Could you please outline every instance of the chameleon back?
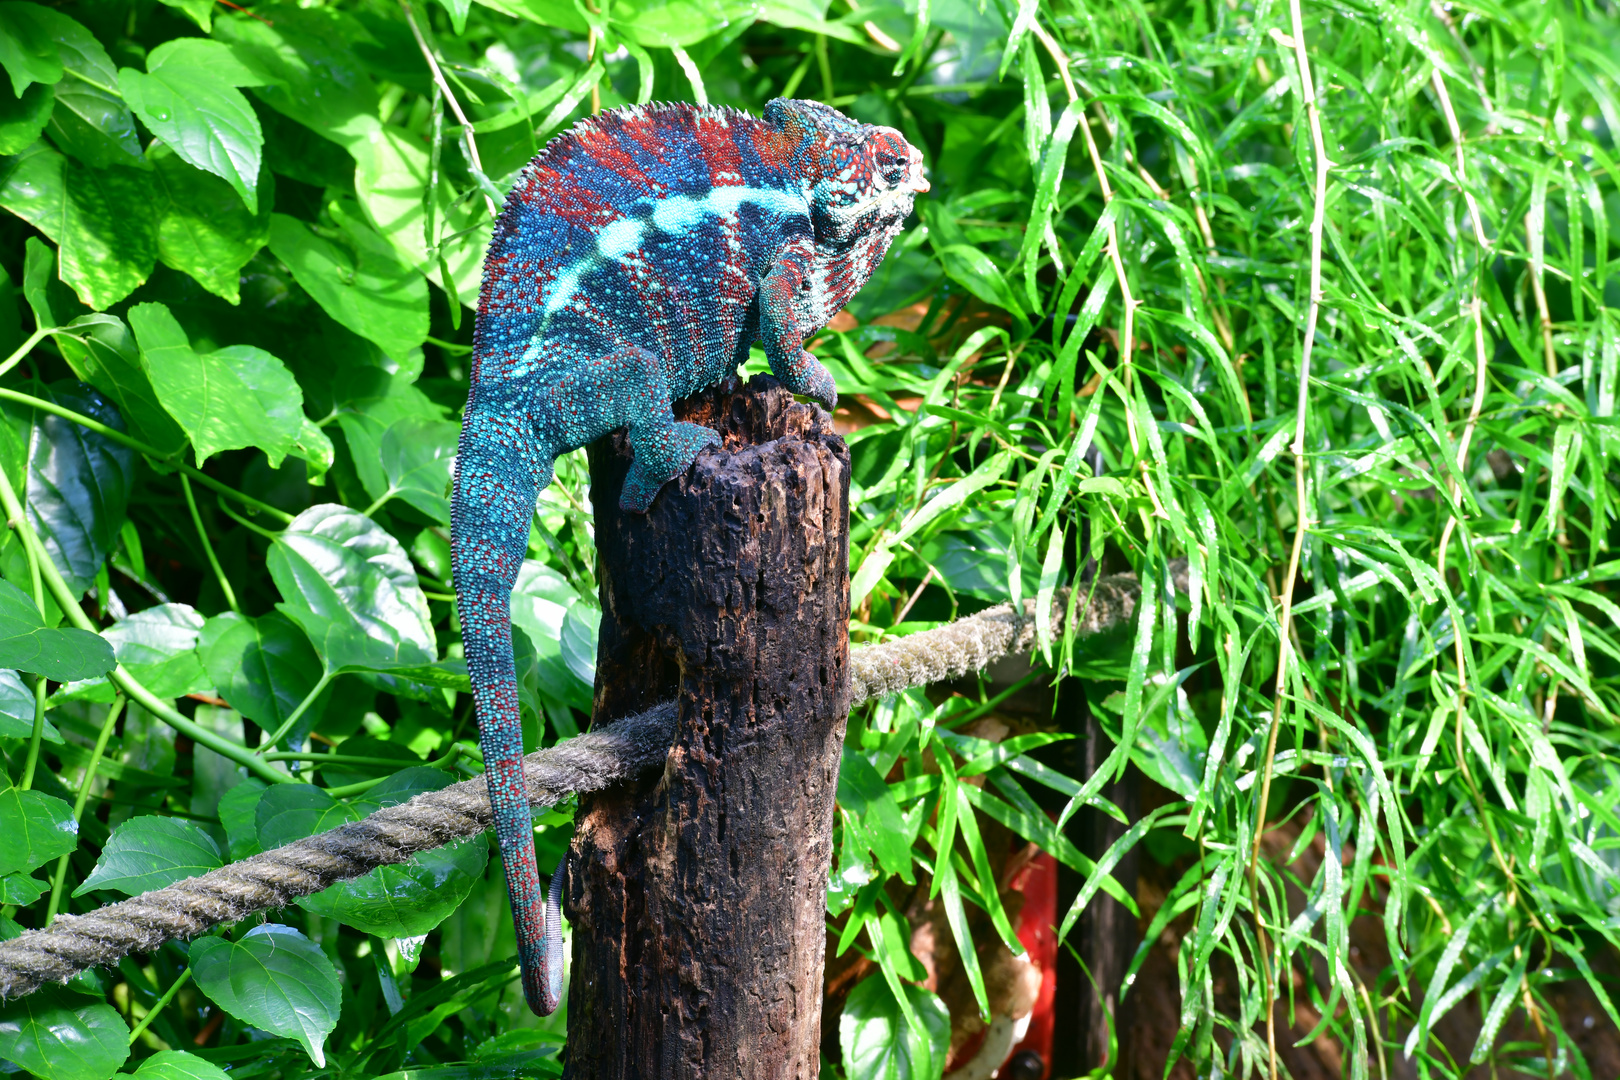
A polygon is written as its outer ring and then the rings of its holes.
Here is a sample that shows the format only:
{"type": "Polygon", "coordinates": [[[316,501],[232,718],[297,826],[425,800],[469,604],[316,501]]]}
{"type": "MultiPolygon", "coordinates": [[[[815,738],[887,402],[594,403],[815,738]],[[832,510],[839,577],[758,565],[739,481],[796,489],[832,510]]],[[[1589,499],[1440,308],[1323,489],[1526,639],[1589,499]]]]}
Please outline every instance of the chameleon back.
{"type": "Polygon", "coordinates": [[[674,104],[626,107],[582,122],[529,164],[509,196],[487,255],[475,342],[474,393],[489,382],[536,377],[536,386],[548,386],[579,361],[629,344],[656,355],[668,373],[672,398],[684,397],[730,374],[758,324],[749,317],[761,281],[783,244],[812,234],[809,198],[794,156],[802,142],[739,110],[674,104]]]}

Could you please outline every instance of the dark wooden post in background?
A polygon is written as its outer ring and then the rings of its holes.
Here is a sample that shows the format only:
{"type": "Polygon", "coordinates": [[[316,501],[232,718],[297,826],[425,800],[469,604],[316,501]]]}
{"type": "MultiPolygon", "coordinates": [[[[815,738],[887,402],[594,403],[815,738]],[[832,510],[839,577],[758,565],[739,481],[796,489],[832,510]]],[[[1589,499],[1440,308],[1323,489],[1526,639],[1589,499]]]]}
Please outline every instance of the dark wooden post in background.
{"type": "Polygon", "coordinates": [[[822,410],[799,404],[770,378],[756,377],[746,388],[732,381],[677,406],[677,416],[721,430],[724,448],[705,452],[687,474],[665,487],[647,516],[620,513],[616,501],[630,453],[619,435],[592,448],[591,463],[603,609],[593,722],[602,723],[676,697],[679,713],[676,741],[661,777],[582,799],[566,909],[574,930],[566,1076],[580,1080],[675,1080],[679,1078],[813,1078],[818,1075],[827,881],[836,782],[848,708],[848,450],[822,410]]]}

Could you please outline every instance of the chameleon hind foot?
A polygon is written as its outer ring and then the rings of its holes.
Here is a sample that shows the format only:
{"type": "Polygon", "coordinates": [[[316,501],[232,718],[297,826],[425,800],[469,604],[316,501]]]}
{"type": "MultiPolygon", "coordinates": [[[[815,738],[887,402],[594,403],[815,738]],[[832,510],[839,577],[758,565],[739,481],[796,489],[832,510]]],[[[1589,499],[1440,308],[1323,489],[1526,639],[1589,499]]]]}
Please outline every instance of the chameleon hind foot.
{"type": "Polygon", "coordinates": [[[722,442],[718,432],[698,424],[673,421],[664,425],[631,426],[630,437],[634,459],[626,476],[619,501],[621,510],[645,513],[664,484],[686,470],[705,446],[718,446],[722,442]]]}

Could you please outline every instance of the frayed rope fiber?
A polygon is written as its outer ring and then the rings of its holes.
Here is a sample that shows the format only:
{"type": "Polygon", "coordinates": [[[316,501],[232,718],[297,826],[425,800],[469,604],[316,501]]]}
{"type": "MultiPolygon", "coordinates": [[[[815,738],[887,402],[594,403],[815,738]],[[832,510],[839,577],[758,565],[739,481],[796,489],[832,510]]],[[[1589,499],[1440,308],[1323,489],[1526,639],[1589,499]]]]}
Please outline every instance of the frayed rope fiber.
{"type": "MultiPolygon", "coordinates": [[[[154,950],[170,939],[192,940],[217,925],[286,906],[297,899],[493,827],[485,779],[480,776],[375,812],[366,818],[80,916],[61,915],[45,930],[32,930],[0,944],[0,998],[13,1000],[51,981],[63,982],[87,968],[112,966],[128,953],[154,950]]],[[[935,629],[876,645],[851,648],[852,705],[913,687],[967,676],[1006,655],[1030,651],[1035,642],[1035,601],[1029,599],[1016,614],[1010,605],[1001,605],[935,629]]],[[[544,809],[572,794],[599,790],[659,768],[675,735],[676,709],[671,701],[525,757],[524,767],[531,805],[544,809]]],[[[1140,590],[1134,574],[1103,577],[1076,617],[1078,634],[1092,634],[1132,618],[1140,590]]],[[[1059,594],[1053,606],[1053,635],[1059,633],[1067,594],[1059,594]]],[[[1185,591],[1186,563],[1170,564],[1177,591],[1185,591]]]]}

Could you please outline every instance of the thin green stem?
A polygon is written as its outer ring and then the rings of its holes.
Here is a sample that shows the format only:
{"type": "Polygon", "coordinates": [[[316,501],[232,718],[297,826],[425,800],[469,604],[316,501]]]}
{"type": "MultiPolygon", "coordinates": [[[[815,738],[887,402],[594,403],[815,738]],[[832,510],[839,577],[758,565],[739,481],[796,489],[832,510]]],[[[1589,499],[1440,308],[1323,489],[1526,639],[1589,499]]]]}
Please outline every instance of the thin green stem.
{"type": "Polygon", "coordinates": [[[289,524],[294,520],[294,516],[273,506],[255,499],[208,476],[199,470],[183,464],[179,464],[179,469],[182,474],[223,496],[230,498],[253,511],[270,517],[284,526],[289,524]]]}
{"type": "MultiPolygon", "coordinates": [[[[34,707],[33,724],[26,761],[20,784],[21,789],[30,790],[40,754],[45,721],[47,681],[44,675],[38,675],[33,685],[34,707]]],[[[40,562],[45,556],[27,545],[23,545],[29,565],[35,604],[43,621],[46,613],[45,596],[40,562]]]]}
{"type": "Polygon", "coordinates": [[[26,761],[19,787],[24,790],[30,790],[35,773],[40,752],[45,721],[47,680],[44,676],[38,676],[33,687],[35,709],[34,718],[26,761]]]}
{"type": "MultiPolygon", "coordinates": [[[[243,766],[262,779],[274,783],[292,782],[292,777],[278,771],[239,744],[231,742],[179,713],[171,704],[160,699],[121,667],[114,667],[107,677],[118,689],[181,734],[225,758],[243,766]]],[[[44,554],[43,549],[4,470],[0,468],[0,498],[11,526],[17,530],[24,545],[32,547],[48,589],[74,626],[91,633],[98,633],[98,628],[85,614],[53,563],[44,554]]]]}
{"type": "Polygon", "coordinates": [[[14,367],[43,339],[55,332],[55,328],[37,328],[4,362],[0,362],[0,376],[10,371],[14,367]]]}
{"type": "Polygon", "coordinates": [[[155,1002],[153,1006],[131,1031],[128,1044],[133,1045],[162,1011],[191,978],[193,969],[188,966],[181,973],[167,991],[155,1002]]]}
{"type": "Polygon", "coordinates": [[[49,401],[8,388],[0,387],[0,399],[14,401],[68,420],[155,460],[173,465],[184,475],[223,495],[233,499],[255,511],[272,517],[284,524],[292,523],[293,515],[255,499],[208,476],[197,469],[176,460],[177,454],[166,454],[100,421],[49,401]]]}
{"type": "Polygon", "coordinates": [[[324,690],[334,677],[334,673],[324,673],[317,683],[294,710],[262,744],[256,757],[261,760],[277,760],[264,754],[265,749],[274,746],[288,733],[324,690]]]}
{"type": "Polygon", "coordinates": [[[183,472],[180,476],[182,489],[203,550],[232,612],[240,614],[240,608],[232,588],[223,571],[200,515],[192,490],[190,481],[183,472]]]}
{"type": "MultiPolygon", "coordinates": [[[[118,695],[109,709],[76,795],[73,815],[75,823],[80,822],[101,761],[126,701],[124,697],[118,695]]],[[[60,856],[58,861],[44,922],[46,926],[50,925],[58,911],[71,853],[60,856]]]]}
{"type": "Polygon", "coordinates": [[[390,488],[385,494],[378,498],[362,512],[363,516],[370,518],[373,514],[387,503],[398,493],[396,489],[390,488]]]}
{"type": "Polygon", "coordinates": [[[240,525],[256,533],[266,539],[273,542],[279,538],[279,534],[248,520],[231,509],[227,504],[224,496],[220,496],[217,501],[219,509],[225,514],[240,525]]]}
{"type": "MultiPolygon", "coordinates": [[[[325,788],[326,793],[334,798],[344,798],[362,794],[381,783],[386,777],[378,777],[349,785],[325,788]]],[[[429,767],[450,769],[465,750],[460,744],[452,744],[450,750],[440,758],[424,763],[429,767]]],[[[402,762],[389,762],[390,765],[406,765],[402,762]]]]}

